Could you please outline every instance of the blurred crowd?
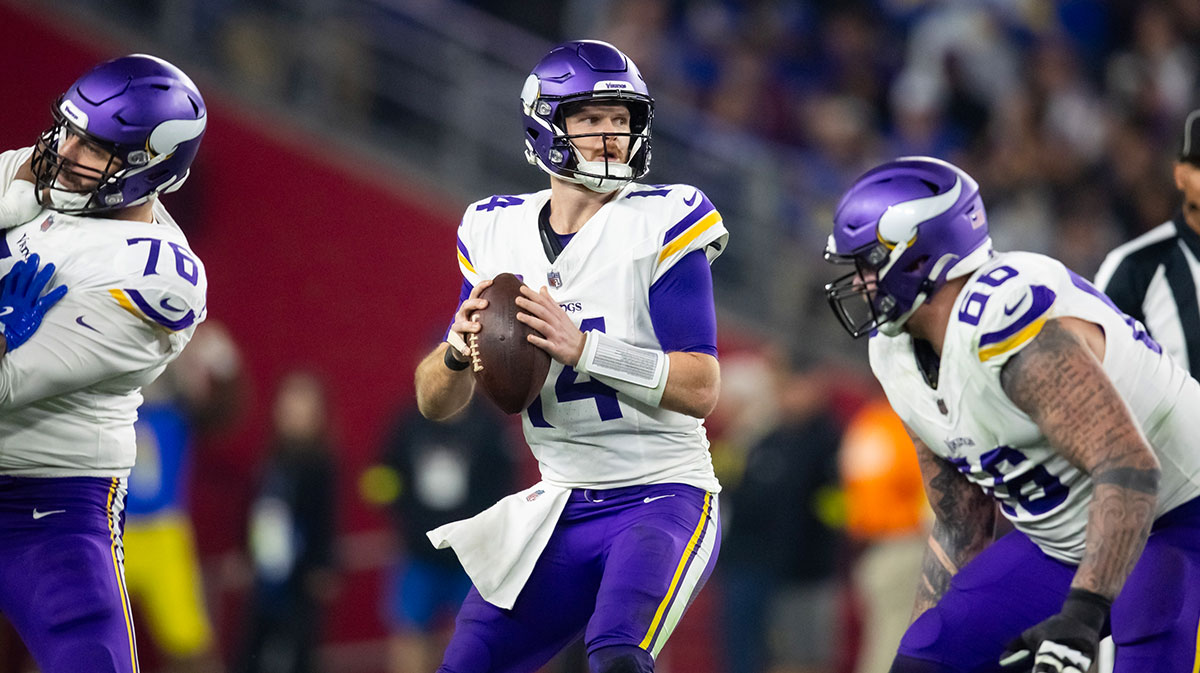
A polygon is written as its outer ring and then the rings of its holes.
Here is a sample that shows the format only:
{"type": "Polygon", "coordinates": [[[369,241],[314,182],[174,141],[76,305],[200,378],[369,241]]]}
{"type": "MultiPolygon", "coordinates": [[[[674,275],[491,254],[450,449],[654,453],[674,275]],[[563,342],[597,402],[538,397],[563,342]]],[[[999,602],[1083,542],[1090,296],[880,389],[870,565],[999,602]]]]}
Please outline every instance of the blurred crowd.
{"type": "MultiPolygon", "coordinates": [[[[743,150],[739,138],[770,145],[787,158],[779,169],[787,174],[775,221],[802,245],[821,246],[839,193],[867,167],[893,156],[928,153],[952,161],[980,180],[998,247],[1041,251],[1058,256],[1080,273],[1091,277],[1106,249],[1167,219],[1176,204],[1168,170],[1183,116],[1200,102],[1200,5],[1190,0],[641,0],[469,0],[460,3],[370,0],[203,2],[184,14],[141,0],[117,2],[147,26],[180,34],[211,34],[200,55],[259,91],[274,91],[308,107],[337,106],[336,118],[347,129],[414,123],[393,100],[413,93],[388,90],[386,54],[375,41],[388,34],[386,22],[404,23],[406,14],[444,13],[449,23],[465,10],[482,11],[550,41],[586,37],[608,40],[634,58],[660,102],[673,100],[703,112],[691,141],[728,156],[743,150]],[[178,24],[186,14],[191,27],[181,33],[178,24]]],[[[666,124],[679,111],[659,109],[666,124]]]]}
{"type": "MultiPolygon", "coordinates": [[[[1180,122],[1200,100],[1200,5],[1190,0],[972,0],[968,1],[864,0],[859,2],[610,0],[568,3],[557,32],[563,36],[591,35],[616,43],[636,61],[655,90],[686,100],[709,113],[710,123],[762,136],[796,151],[790,198],[778,221],[805,243],[822,243],[840,192],[865,168],[889,157],[917,154],[946,158],[979,179],[998,248],[1046,251],[1090,278],[1107,249],[1168,219],[1177,204],[1170,176],[1170,159],[1178,150],[1180,122]]],[[[508,3],[528,16],[530,3],[508,3]]],[[[507,3],[479,2],[496,12],[507,3]]]]}

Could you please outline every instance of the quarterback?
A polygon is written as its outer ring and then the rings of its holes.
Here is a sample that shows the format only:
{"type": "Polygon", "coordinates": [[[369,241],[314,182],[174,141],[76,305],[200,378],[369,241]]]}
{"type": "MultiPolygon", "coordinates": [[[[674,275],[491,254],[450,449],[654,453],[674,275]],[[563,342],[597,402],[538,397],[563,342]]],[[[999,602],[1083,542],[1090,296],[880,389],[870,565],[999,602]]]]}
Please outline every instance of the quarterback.
{"type": "Polygon", "coordinates": [[[1121,313],[1105,295],[1053,258],[1026,252],[993,252],[978,184],[959,168],[929,157],[904,157],[868,171],[842,196],[825,258],[855,269],[825,287],[835,312],[852,336],[870,335],[870,366],[914,439],[936,522],[928,544],[913,620],[890,670],[896,673],[1003,671],[1087,672],[1101,637],[1110,632],[1116,645],[1115,672],[1195,671],[1200,587],[1200,385],[1171,360],[1138,322],[1121,313]],[[1016,530],[992,542],[995,504],[1016,530]]]}
{"type": "Polygon", "coordinates": [[[139,668],[123,576],[122,527],[126,480],[135,459],[134,427],[142,386],[150,383],[181,352],[205,314],[205,269],[156,195],[180,187],[198,148],[206,121],[204,101],[189,78],[171,64],[149,55],[132,55],[100,64],[82,76],[53,105],[54,124],[29,148],[0,153],[0,216],[7,231],[0,232],[0,273],[7,273],[0,296],[0,330],[5,338],[0,370],[0,610],[14,625],[44,673],[133,673],[139,668]],[[57,287],[39,298],[52,273],[57,287]]]}
{"type": "MultiPolygon", "coordinates": [[[[466,337],[479,329],[470,314],[487,305],[478,295],[498,273],[511,272],[525,280],[517,318],[539,332],[529,340],[552,356],[552,364],[539,396],[522,414],[525,437],[539,463],[543,481],[474,517],[429,532],[434,545],[453,548],[475,585],[460,610],[440,671],[458,673],[533,671],[582,633],[593,673],[646,672],[711,571],[719,544],[717,491],[702,420],[715,405],[719,379],[710,262],[720,254],[728,236],[718,212],[701,191],[688,185],[639,185],[649,166],[653,101],[634,63],[611,44],[579,40],[554,47],[535,67],[521,92],[528,160],[550,175],[550,189],[530,194],[489,197],[468,207],[458,232],[457,259],[465,281],[450,336],[466,337]],[[637,368],[612,365],[633,360],[643,364],[637,368]]],[[[474,392],[466,353],[442,343],[417,368],[418,407],[428,418],[443,419],[460,410],[474,392]]]]}

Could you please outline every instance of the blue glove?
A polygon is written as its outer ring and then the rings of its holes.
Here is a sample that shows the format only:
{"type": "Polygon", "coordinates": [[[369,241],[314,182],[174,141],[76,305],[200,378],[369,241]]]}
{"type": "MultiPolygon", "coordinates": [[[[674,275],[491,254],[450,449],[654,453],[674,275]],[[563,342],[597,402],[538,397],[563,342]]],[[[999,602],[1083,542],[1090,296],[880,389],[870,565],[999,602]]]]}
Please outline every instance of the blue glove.
{"type": "Polygon", "coordinates": [[[1000,661],[1004,671],[1032,671],[1036,673],[1086,673],[1095,659],[1102,630],[1108,619],[1112,601],[1096,593],[1081,589],[1072,589],[1059,613],[1028,629],[1008,646],[1000,661]]]}
{"type": "Polygon", "coordinates": [[[61,285],[42,296],[43,291],[56,270],[52,262],[39,270],[40,258],[36,253],[25,260],[18,261],[0,281],[0,334],[6,339],[6,352],[14,350],[28,340],[39,327],[46,312],[67,293],[67,286],[61,285]]]}

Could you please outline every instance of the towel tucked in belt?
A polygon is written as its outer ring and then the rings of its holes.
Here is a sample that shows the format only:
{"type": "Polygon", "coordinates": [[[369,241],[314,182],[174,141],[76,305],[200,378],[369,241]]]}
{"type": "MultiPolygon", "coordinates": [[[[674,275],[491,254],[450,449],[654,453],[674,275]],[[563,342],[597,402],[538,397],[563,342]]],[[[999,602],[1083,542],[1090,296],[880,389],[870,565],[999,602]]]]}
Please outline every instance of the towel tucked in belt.
{"type": "Polygon", "coordinates": [[[507,496],[476,516],[444,525],[426,533],[436,549],[451,547],[476,588],[484,599],[500,608],[511,609],[549,539],[568,500],[570,490],[540,482],[526,490],[507,496]]]}

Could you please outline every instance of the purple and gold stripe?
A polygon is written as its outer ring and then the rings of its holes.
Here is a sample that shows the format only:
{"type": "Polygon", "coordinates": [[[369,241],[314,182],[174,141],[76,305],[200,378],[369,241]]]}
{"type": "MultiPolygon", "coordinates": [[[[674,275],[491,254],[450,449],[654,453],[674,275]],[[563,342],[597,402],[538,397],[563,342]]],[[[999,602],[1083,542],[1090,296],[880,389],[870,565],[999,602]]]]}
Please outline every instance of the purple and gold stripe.
{"type": "Polygon", "coordinates": [[[683,597],[684,604],[679,606],[680,594],[693,567],[695,561],[701,556],[700,551],[705,550],[703,563],[707,563],[713,542],[709,539],[714,535],[712,512],[713,504],[711,493],[706,493],[699,521],[683,552],[665,596],[656,610],[647,632],[639,644],[640,648],[656,656],[662,648],[673,629],[686,605],[691,599],[691,593],[695,583],[687,587],[687,596],[683,597]]]}
{"type": "Polygon", "coordinates": [[[120,484],[120,478],[111,478],[106,507],[107,522],[109,527],[111,556],[118,590],[121,597],[122,608],[127,632],[127,638],[131,663],[131,670],[136,673],[140,671],[136,654],[136,640],[132,616],[130,608],[130,601],[125,581],[123,567],[123,546],[120,525],[120,514],[123,509],[123,499],[118,496],[120,484]]]}
{"type": "Polygon", "coordinates": [[[722,222],[722,218],[707,197],[698,192],[701,196],[699,204],[686,216],[666,232],[663,242],[663,248],[660,253],[657,261],[660,263],[671,256],[686,248],[689,243],[714,226],[722,222]]]}
{"type": "Polygon", "coordinates": [[[471,261],[467,248],[460,238],[456,238],[457,248],[458,263],[473,274],[477,274],[477,273],[471,261]]]}
{"type": "Polygon", "coordinates": [[[978,354],[981,362],[1005,353],[1026,343],[1039,334],[1049,316],[1048,311],[1056,299],[1055,293],[1047,287],[1039,285],[1030,286],[1032,301],[1030,308],[1010,325],[1000,330],[983,334],[980,339],[978,354]]]}
{"type": "MultiPolygon", "coordinates": [[[[139,318],[154,322],[168,331],[175,332],[188,328],[195,323],[196,317],[194,311],[189,309],[181,318],[174,320],[167,317],[158,311],[139,291],[132,289],[123,289],[109,289],[110,294],[125,309],[139,318]]],[[[168,304],[165,298],[163,302],[168,309],[176,310],[168,304]]]]}

